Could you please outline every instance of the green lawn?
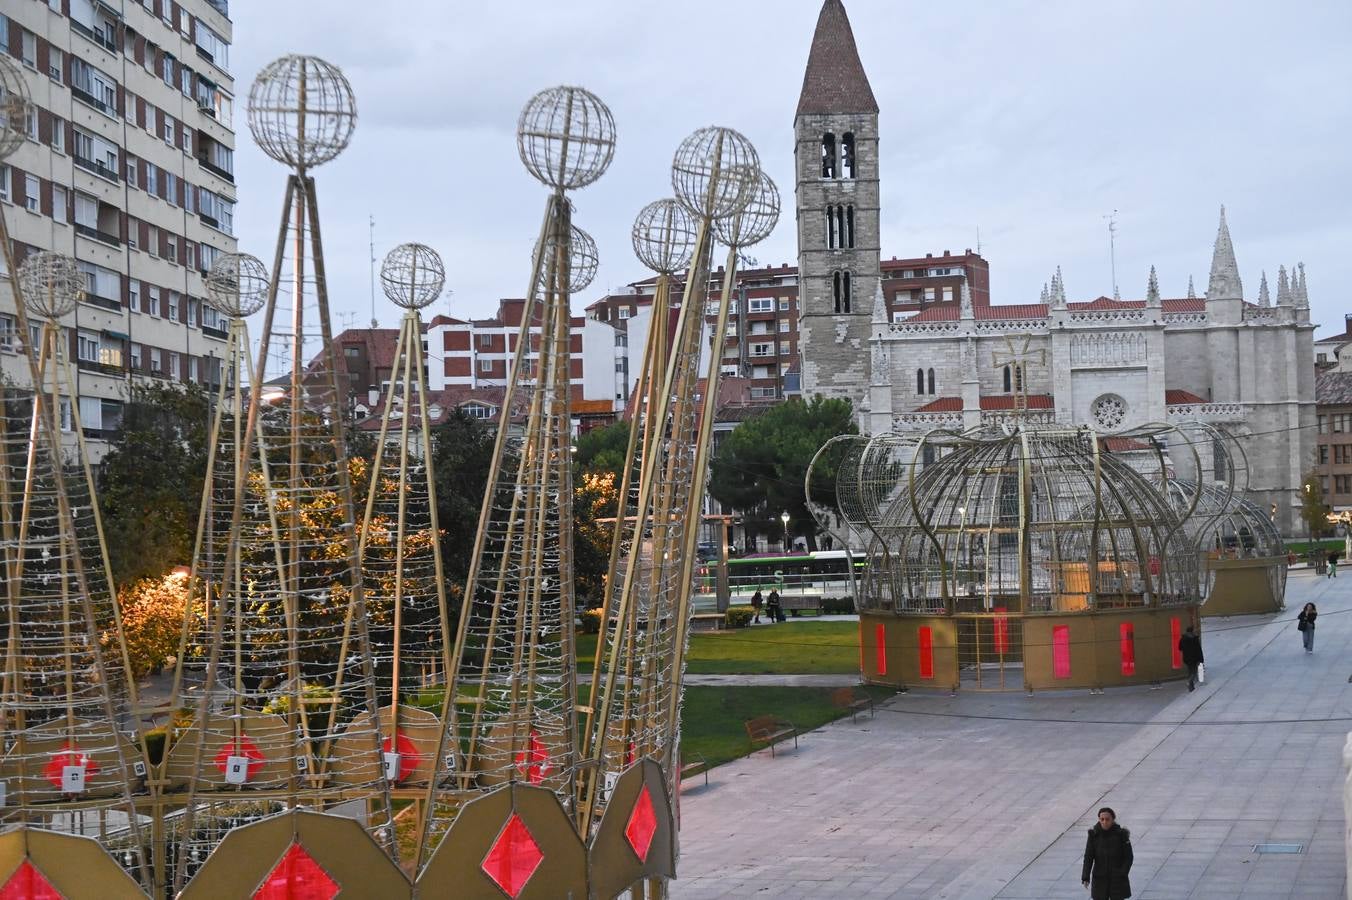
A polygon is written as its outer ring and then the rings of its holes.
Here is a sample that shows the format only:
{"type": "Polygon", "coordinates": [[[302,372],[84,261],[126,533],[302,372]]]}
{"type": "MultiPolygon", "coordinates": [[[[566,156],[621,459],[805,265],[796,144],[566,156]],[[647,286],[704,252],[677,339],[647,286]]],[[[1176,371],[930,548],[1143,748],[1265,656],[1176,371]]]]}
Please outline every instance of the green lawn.
{"type": "MultiPolygon", "coordinates": [[[[686,671],[693,674],[853,674],[859,671],[858,624],[851,621],[792,621],[776,625],[714,632],[699,632],[691,636],[686,671]]],[[[596,644],[596,635],[577,635],[577,646],[580,671],[590,672],[596,644]]]]}
{"type": "MultiPolygon", "coordinates": [[[[753,751],[743,724],[746,720],[769,714],[791,721],[802,733],[849,714],[831,702],[832,688],[686,686],[682,714],[682,753],[687,762],[698,755],[714,766],[743,756],[753,751]]],[[[896,692],[887,688],[868,687],[857,689],[871,693],[877,702],[896,692]]]]}

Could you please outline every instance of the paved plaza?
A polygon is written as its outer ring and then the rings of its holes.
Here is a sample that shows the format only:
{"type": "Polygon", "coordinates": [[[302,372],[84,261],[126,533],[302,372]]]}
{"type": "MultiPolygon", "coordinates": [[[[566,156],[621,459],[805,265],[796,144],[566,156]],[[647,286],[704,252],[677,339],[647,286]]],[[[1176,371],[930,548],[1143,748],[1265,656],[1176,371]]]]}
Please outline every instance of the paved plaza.
{"type": "Polygon", "coordinates": [[[1191,694],[1182,683],[1090,694],[1084,691],[1039,694],[909,693],[880,705],[875,718],[839,722],[802,737],[798,748],[771,758],[767,750],[713,770],[707,788],[696,779],[683,791],[680,874],[671,895],[682,900],[701,898],[1086,898],[1079,871],[1087,832],[1100,805],[1112,806],[1131,833],[1136,857],[1130,878],[1137,900],[1192,898],[1340,898],[1346,891],[1341,756],[1352,721],[1352,573],[1331,581],[1298,568],[1290,579],[1285,613],[1205,621],[1207,683],[1191,694]],[[1293,619],[1309,599],[1320,607],[1315,654],[1304,653],[1293,619]],[[1258,843],[1302,843],[1300,854],[1257,853],[1258,843]]]}

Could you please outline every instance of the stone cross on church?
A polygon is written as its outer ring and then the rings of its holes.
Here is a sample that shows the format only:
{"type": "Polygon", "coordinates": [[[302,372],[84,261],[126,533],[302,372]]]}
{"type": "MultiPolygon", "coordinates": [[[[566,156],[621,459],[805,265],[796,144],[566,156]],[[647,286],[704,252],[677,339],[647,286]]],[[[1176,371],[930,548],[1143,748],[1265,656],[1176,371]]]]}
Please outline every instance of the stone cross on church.
{"type": "Polygon", "coordinates": [[[992,352],[992,364],[999,371],[1008,365],[1013,389],[1014,409],[1018,412],[1027,411],[1027,401],[1028,365],[1035,362],[1039,366],[1045,365],[1046,357],[1045,349],[1032,349],[1033,338],[1032,334],[1004,335],[1004,348],[992,352]],[[1015,342],[1016,337],[1022,340],[1016,348],[1015,342]]]}

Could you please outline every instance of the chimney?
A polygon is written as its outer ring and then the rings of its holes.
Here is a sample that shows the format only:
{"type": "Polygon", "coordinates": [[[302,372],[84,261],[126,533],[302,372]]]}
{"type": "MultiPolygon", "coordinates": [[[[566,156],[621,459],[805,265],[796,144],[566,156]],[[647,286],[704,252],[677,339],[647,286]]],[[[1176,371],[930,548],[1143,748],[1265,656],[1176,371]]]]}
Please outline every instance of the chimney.
{"type": "Polygon", "coordinates": [[[930,252],[926,254],[926,258],[928,259],[932,259],[933,258],[933,254],[934,253],[930,252]]]}
{"type": "Polygon", "coordinates": [[[944,250],[943,252],[943,256],[945,257],[949,257],[950,255],[950,251],[948,250],[944,250]]]}

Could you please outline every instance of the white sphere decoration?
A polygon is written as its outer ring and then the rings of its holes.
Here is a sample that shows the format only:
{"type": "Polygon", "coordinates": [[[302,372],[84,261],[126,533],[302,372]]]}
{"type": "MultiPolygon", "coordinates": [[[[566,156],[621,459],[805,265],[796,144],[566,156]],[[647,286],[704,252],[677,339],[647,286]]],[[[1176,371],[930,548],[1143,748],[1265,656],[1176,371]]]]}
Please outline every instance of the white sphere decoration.
{"type": "Polygon", "coordinates": [[[676,197],[696,217],[721,218],[737,211],[745,206],[756,186],[760,168],[757,152],[749,140],[735,130],[721,127],[706,127],[695,131],[679,145],[672,163],[672,182],[676,197]]]}
{"type": "Polygon", "coordinates": [[[8,158],[24,143],[27,135],[27,117],[31,107],[26,80],[21,70],[8,55],[0,53],[0,160],[8,158]]]}
{"type": "MultiPolygon", "coordinates": [[[[599,263],[599,259],[596,244],[589,234],[574,225],[570,228],[569,249],[569,277],[566,289],[568,293],[576,293],[586,289],[595,278],[599,263]]],[[[554,250],[554,243],[552,234],[545,237],[545,248],[541,259],[540,280],[536,290],[544,290],[546,286],[547,276],[554,250]]]]}
{"type": "Polygon", "coordinates": [[[380,275],[383,292],[392,302],[405,309],[421,309],[436,301],[442,292],[445,280],[445,271],[441,257],[431,248],[419,243],[405,243],[396,247],[387,254],[382,264],[380,275]]]}
{"type": "Polygon", "coordinates": [[[517,131],[518,150],[523,163],[533,176],[546,185],[559,190],[579,189],[596,181],[607,169],[613,157],[616,135],[614,120],[608,107],[595,95],[581,87],[559,86],[540,91],[528,101],[520,116],[517,131]]]}
{"type": "Polygon", "coordinates": [[[697,224],[686,208],[675,200],[669,198],[652,202],[643,208],[636,218],[632,231],[632,242],[636,256],[646,267],[660,274],[671,274],[686,269],[692,261],[697,235],[697,224]]]}
{"type": "Polygon", "coordinates": [[[714,231],[720,241],[728,247],[749,247],[766,239],[776,227],[780,214],[780,196],[774,181],[761,170],[755,187],[752,191],[748,202],[743,209],[714,221],[714,231]]]}
{"type": "Polygon", "coordinates": [[[269,157],[292,167],[315,167],[335,158],[348,146],[355,126],[357,114],[352,88],[339,68],[317,57],[290,55],[275,60],[259,72],[250,90],[247,107],[248,123],[256,143],[269,157]]]}
{"type": "Polygon", "coordinates": [[[206,278],[206,286],[213,305],[230,317],[243,318],[253,314],[264,306],[269,291],[270,281],[266,267],[258,258],[246,253],[226,253],[217,258],[206,278]]]}
{"type": "Polygon", "coordinates": [[[30,255],[19,267],[18,280],[26,307],[51,320],[55,320],[73,311],[83,295],[86,283],[86,277],[72,257],[49,251],[42,251],[30,255]]]}

